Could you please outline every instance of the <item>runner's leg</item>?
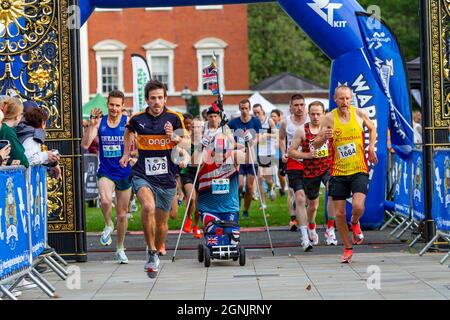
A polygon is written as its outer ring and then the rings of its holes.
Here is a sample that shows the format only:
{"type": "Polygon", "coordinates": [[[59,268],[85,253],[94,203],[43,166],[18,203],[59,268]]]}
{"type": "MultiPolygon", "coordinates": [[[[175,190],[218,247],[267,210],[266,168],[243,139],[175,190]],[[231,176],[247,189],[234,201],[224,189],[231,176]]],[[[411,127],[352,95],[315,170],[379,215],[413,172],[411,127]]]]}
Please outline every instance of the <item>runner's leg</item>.
{"type": "Polygon", "coordinates": [[[246,190],[244,200],[244,211],[248,211],[250,207],[253,197],[253,192],[254,192],[253,188],[253,184],[255,181],[255,176],[250,174],[247,174],[246,177],[246,190]]]}
{"type": "Polygon", "coordinates": [[[98,181],[98,186],[100,195],[101,203],[101,208],[104,219],[106,225],[113,227],[114,225],[112,218],[112,195],[115,189],[115,185],[113,181],[105,177],[101,177],[98,181]]]}
{"type": "Polygon", "coordinates": [[[155,245],[155,207],[156,209],[155,200],[153,193],[149,188],[145,187],[141,187],[138,192],[137,196],[141,204],[141,219],[143,227],[144,234],[145,240],[150,251],[155,251],[158,249],[155,245]]]}
{"type": "Polygon", "coordinates": [[[336,221],[342,241],[344,245],[344,249],[347,248],[352,248],[352,245],[348,235],[349,231],[346,218],[346,200],[333,200],[335,215],[336,213],[336,221]]]}
{"type": "Polygon", "coordinates": [[[123,191],[116,190],[116,201],[117,223],[117,248],[123,248],[124,246],[125,235],[127,230],[128,224],[128,220],[126,216],[129,203],[130,200],[131,188],[123,191]]]}
{"type": "MultiPolygon", "coordinates": [[[[168,221],[169,213],[164,211],[160,208],[156,208],[155,215],[156,228],[155,229],[155,244],[156,248],[161,248],[165,245],[165,241],[167,237],[168,229],[168,221]]],[[[176,200],[176,195],[174,197],[176,200]]]]}

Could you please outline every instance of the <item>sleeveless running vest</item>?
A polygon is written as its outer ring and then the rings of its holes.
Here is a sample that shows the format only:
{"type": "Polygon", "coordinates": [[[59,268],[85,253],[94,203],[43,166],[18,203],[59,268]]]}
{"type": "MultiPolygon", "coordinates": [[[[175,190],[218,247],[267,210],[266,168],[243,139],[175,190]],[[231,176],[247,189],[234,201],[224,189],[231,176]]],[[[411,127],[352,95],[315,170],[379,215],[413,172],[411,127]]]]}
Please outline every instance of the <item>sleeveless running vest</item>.
{"type": "Polygon", "coordinates": [[[364,130],[358,122],[356,116],[355,107],[351,106],[349,109],[350,114],[350,118],[348,122],[344,124],[339,118],[337,109],[333,109],[334,122],[334,126],[332,148],[333,153],[332,155],[331,176],[347,176],[362,172],[364,173],[368,173],[368,165],[365,152],[364,137],[364,130]]]}
{"type": "MultiPolygon", "coordinates": [[[[331,155],[329,151],[328,140],[322,147],[318,149],[318,158],[308,159],[303,159],[304,169],[303,177],[307,178],[311,178],[315,177],[320,176],[326,172],[330,168],[331,160],[331,155]]],[[[305,136],[306,140],[302,143],[302,152],[311,152],[312,141],[316,138],[317,134],[312,134],[310,127],[310,123],[306,123],[304,126],[305,136]]]]}
{"type": "Polygon", "coordinates": [[[124,147],[123,143],[125,127],[127,123],[127,116],[123,115],[119,124],[114,128],[109,127],[106,114],[101,120],[98,131],[99,143],[99,164],[98,173],[106,176],[115,181],[124,179],[129,177],[131,172],[131,168],[129,164],[126,168],[122,168],[119,163],[124,151],[124,147]]]}
{"type": "MultiPolygon", "coordinates": [[[[287,150],[290,147],[296,131],[300,126],[295,124],[291,119],[291,117],[288,117],[286,123],[287,146],[287,150]]],[[[303,170],[304,168],[303,162],[302,159],[298,160],[293,159],[289,156],[287,164],[287,169],[288,171],[293,170],[303,170]]],[[[298,149],[301,150],[301,147],[298,149]]]]}
{"type": "MultiPolygon", "coordinates": [[[[258,145],[258,156],[273,156],[277,154],[276,144],[273,138],[269,136],[261,137],[261,135],[260,134],[260,139],[258,145]]],[[[270,117],[266,116],[264,123],[262,123],[262,127],[263,131],[261,133],[273,134],[272,133],[272,129],[271,129],[269,121],[270,117]]]]}

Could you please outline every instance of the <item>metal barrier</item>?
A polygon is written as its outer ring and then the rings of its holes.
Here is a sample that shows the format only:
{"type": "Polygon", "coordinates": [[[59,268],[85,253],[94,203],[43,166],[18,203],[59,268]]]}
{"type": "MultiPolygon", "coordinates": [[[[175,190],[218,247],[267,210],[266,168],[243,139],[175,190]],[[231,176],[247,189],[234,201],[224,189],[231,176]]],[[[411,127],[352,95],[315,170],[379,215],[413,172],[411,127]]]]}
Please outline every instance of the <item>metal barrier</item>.
{"type": "Polygon", "coordinates": [[[22,166],[5,166],[0,168],[0,184],[6,188],[0,188],[0,290],[4,297],[15,300],[17,299],[12,292],[24,278],[28,279],[50,297],[54,297],[55,288],[34,268],[39,264],[44,262],[63,279],[67,278],[67,273],[61,265],[52,258],[54,257],[66,266],[67,264],[55,251],[47,246],[47,215],[48,217],[46,167],[42,166],[36,166],[26,169],[22,166]]]}
{"type": "MultiPolygon", "coordinates": [[[[449,243],[450,243],[450,149],[437,149],[434,154],[434,184],[432,216],[436,227],[436,234],[426,245],[419,254],[421,257],[440,237],[449,243]]],[[[440,263],[442,264],[447,260],[450,255],[450,251],[441,259],[440,263]]]]}

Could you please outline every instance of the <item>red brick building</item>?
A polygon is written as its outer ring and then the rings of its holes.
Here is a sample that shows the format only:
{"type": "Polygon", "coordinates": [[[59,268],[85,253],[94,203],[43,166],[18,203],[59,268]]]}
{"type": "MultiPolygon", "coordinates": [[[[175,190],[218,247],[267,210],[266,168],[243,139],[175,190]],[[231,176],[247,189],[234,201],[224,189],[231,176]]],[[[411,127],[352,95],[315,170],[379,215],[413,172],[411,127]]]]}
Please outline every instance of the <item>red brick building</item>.
{"type": "Polygon", "coordinates": [[[205,90],[201,83],[201,69],[210,63],[213,51],[218,55],[221,88],[224,95],[224,103],[227,110],[237,110],[237,105],[240,100],[250,96],[249,85],[247,14],[247,5],[216,5],[204,6],[126,9],[103,9],[95,11],[81,30],[81,45],[83,96],[83,104],[98,93],[105,94],[114,88],[124,91],[126,96],[126,106],[132,108],[132,73],[131,54],[136,53],[146,57],[154,78],[158,78],[167,84],[169,96],[168,106],[184,111],[185,102],[181,97],[181,92],[186,85],[199,99],[202,108],[210,104],[214,99],[209,90],[205,90]]]}

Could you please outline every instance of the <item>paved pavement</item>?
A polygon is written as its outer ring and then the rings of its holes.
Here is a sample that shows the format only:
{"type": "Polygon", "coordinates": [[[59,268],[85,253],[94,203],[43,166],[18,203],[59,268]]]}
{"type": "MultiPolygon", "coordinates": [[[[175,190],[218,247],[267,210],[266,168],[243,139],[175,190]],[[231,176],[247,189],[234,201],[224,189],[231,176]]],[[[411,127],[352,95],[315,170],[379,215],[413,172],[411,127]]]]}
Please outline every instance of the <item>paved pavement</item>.
{"type": "MultiPolygon", "coordinates": [[[[450,269],[448,263],[441,265],[439,261],[445,253],[428,253],[420,258],[417,253],[421,244],[411,253],[404,242],[389,237],[387,232],[372,231],[366,232],[366,244],[355,248],[354,262],[347,266],[338,263],[342,248],[319,245],[313,252],[305,253],[298,246],[298,233],[274,228],[271,233],[276,256],[272,256],[265,231],[251,230],[242,233],[242,242],[247,248],[247,262],[245,266],[239,266],[238,262],[212,260],[211,266],[207,268],[197,261],[196,245],[201,242],[190,235],[183,235],[175,261],[171,260],[174,251],[169,250],[167,256],[162,258],[160,271],[156,279],[149,279],[143,271],[145,254],[141,235],[129,235],[126,243],[130,260],[129,265],[117,265],[113,259],[113,252],[97,247],[98,235],[89,235],[89,261],[85,263],[70,264],[71,268],[79,268],[81,277],[79,283],[79,289],[68,289],[77,285],[77,278],[72,276],[68,282],[61,281],[54,273],[44,273],[45,277],[56,287],[58,299],[170,300],[237,300],[248,299],[261,300],[320,299],[410,299],[425,300],[429,299],[446,300],[450,299],[450,269]]],[[[36,289],[24,291],[20,299],[48,299],[48,297],[36,289]]],[[[173,249],[178,235],[173,233],[169,235],[167,249],[173,249]]]]}

